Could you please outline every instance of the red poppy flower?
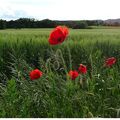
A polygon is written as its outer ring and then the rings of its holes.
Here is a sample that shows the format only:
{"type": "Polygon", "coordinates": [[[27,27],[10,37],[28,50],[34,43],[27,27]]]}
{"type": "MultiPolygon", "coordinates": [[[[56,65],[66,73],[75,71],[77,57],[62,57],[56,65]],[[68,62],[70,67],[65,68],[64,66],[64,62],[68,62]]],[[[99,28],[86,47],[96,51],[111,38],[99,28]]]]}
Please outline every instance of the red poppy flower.
{"type": "Polygon", "coordinates": [[[65,26],[61,27],[63,26],[57,26],[56,29],[58,29],[62,31],[65,36],[67,36],[69,32],[67,27],[65,26]]]}
{"type": "Polygon", "coordinates": [[[51,33],[49,37],[49,43],[52,45],[56,45],[62,43],[64,41],[68,34],[68,28],[64,26],[63,27],[61,26],[57,26],[51,33]]]}
{"type": "Polygon", "coordinates": [[[75,80],[78,76],[79,75],[77,71],[76,70],[72,71],[72,69],[68,74],[72,80],[75,80]]]}
{"type": "Polygon", "coordinates": [[[86,74],[87,70],[87,67],[85,65],[81,64],[80,63],[80,67],[78,69],[80,73],[85,74],[86,74]]]}
{"type": "Polygon", "coordinates": [[[43,73],[39,70],[37,69],[33,70],[30,72],[30,79],[33,80],[37,79],[41,77],[43,73]]]}
{"type": "Polygon", "coordinates": [[[105,65],[105,66],[109,67],[113,65],[114,63],[115,65],[116,59],[117,58],[112,57],[107,59],[106,58],[105,65]]]}

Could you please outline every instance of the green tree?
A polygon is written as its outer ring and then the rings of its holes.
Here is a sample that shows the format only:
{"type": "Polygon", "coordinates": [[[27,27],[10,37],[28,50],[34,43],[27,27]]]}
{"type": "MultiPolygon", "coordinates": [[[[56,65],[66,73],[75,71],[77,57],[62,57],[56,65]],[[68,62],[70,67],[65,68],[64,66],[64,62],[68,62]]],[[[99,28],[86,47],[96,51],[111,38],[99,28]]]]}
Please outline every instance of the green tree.
{"type": "Polygon", "coordinates": [[[83,21],[84,22],[77,22],[73,27],[73,29],[84,29],[88,28],[88,24],[87,23],[83,21]]]}
{"type": "Polygon", "coordinates": [[[6,29],[6,20],[4,20],[0,19],[0,29],[6,29]]]}

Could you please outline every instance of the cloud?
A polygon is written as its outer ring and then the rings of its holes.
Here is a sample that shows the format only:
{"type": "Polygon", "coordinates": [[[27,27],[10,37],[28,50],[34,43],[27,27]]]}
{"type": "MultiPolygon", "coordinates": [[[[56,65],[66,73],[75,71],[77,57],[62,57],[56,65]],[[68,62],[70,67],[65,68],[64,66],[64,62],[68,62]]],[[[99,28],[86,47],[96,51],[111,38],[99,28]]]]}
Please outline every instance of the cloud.
{"type": "Polygon", "coordinates": [[[2,8],[1,6],[0,11],[1,11],[0,14],[0,18],[7,20],[12,20],[20,18],[27,17],[31,18],[33,16],[28,15],[26,12],[26,11],[18,9],[13,9],[9,6],[6,8],[2,8]]]}
{"type": "Polygon", "coordinates": [[[16,19],[22,17],[31,17],[37,19],[43,19],[48,18],[54,20],[71,20],[88,19],[103,19],[114,18],[118,18],[120,17],[119,14],[120,8],[119,6],[120,0],[0,0],[0,18],[11,19],[16,19]]]}
{"type": "Polygon", "coordinates": [[[12,15],[11,12],[7,12],[3,11],[5,12],[1,15],[0,14],[0,18],[7,20],[14,20],[20,18],[26,18],[24,17],[28,18],[26,17],[30,18],[34,18],[32,16],[26,15],[28,14],[24,11],[20,10],[15,10],[17,11],[12,11],[12,15]]]}
{"type": "Polygon", "coordinates": [[[15,19],[26,17],[30,17],[30,18],[33,16],[29,15],[28,14],[26,11],[27,10],[22,9],[22,6],[21,8],[19,4],[16,5],[5,1],[1,1],[2,4],[0,4],[0,19],[12,20],[15,19]]]}

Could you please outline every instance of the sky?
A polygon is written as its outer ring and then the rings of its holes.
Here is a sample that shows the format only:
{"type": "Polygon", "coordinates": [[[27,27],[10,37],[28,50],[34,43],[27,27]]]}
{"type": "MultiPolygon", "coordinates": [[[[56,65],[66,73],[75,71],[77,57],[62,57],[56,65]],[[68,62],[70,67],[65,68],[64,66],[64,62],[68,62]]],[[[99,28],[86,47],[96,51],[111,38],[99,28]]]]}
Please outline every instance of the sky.
{"type": "Polygon", "coordinates": [[[20,18],[34,18],[38,20],[48,19],[55,20],[90,20],[101,19],[99,20],[113,19],[120,18],[120,0],[0,0],[0,19],[11,20],[19,19],[20,18]]]}

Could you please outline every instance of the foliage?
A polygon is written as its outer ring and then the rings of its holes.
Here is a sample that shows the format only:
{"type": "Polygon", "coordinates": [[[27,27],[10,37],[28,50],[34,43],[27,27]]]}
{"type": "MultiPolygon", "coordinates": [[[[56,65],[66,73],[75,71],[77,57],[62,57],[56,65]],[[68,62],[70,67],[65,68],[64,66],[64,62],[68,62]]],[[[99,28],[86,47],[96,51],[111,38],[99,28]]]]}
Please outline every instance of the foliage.
{"type": "Polygon", "coordinates": [[[6,20],[4,20],[0,19],[0,29],[6,29],[6,20]]]}
{"type": "Polygon", "coordinates": [[[84,29],[88,28],[88,26],[86,22],[80,22],[76,23],[73,27],[73,29],[84,29]]]}
{"type": "Polygon", "coordinates": [[[120,33],[119,29],[102,29],[80,30],[71,30],[70,35],[65,42],[61,45],[55,46],[53,47],[48,44],[48,38],[50,29],[43,29],[33,30],[23,29],[21,30],[6,30],[0,31],[0,84],[0,117],[15,117],[19,118],[24,117],[30,118],[31,117],[50,117],[54,118],[56,117],[60,118],[67,117],[65,118],[96,117],[120,117],[119,111],[120,107],[120,80],[120,43],[119,39],[120,37],[120,33]],[[86,65],[88,69],[87,75],[80,75],[76,80],[72,81],[68,75],[68,71],[73,70],[78,68],[81,63],[86,65]],[[30,71],[36,68],[42,70],[43,76],[39,79],[32,81],[30,80],[29,75],[30,71]],[[105,59],[109,57],[114,57],[118,60],[113,66],[108,68],[103,66],[105,59]]]}
{"type": "Polygon", "coordinates": [[[19,29],[24,28],[53,28],[57,26],[58,25],[63,25],[67,26],[71,28],[73,28],[79,24],[83,26],[85,25],[86,26],[85,28],[90,28],[92,27],[87,27],[88,26],[97,26],[101,25],[100,26],[104,25],[104,22],[101,20],[76,20],[72,21],[74,20],[65,21],[49,20],[50,19],[37,20],[33,18],[20,18],[16,20],[9,20],[11,21],[2,20],[1,18],[0,23],[0,29],[13,28],[19,29]]]}

